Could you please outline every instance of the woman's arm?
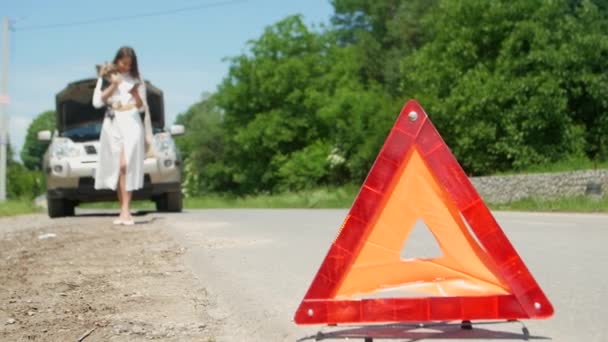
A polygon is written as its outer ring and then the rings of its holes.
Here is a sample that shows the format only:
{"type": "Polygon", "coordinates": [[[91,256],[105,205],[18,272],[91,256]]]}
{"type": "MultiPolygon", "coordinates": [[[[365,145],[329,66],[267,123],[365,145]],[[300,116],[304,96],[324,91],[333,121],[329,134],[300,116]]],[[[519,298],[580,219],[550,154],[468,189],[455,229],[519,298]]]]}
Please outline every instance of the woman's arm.
{"type": "Polygon", "coordinates": [[[94,91],[93,98],[93,106],[96,108],[100,108],[106,105],[108,99],[114,92],[118,86],[118,82],[113,78],[112,82],[109,87],[102,91],[101,88],[103,81],[102,77],[99,77],[94,91]]]}
{"type": "Polygon", "coordinates": [[[134,98],[136,103],[136,107],[138,108],[140,112],[144,112],[145,110],[145,106],[147,106],[147,100],[146,102],[147,97],[147,93],[145,84],[143,80],[143,78],[140,78],[138,84],[132,92],[131,90],[131,94],[134,98]]]}
{"type": "Polygon", "coordinates": [[[93,106],[98,109],[104,106],[105,104],[103,100],[102,99],[102,93],[101,88],[103,81],[103,80],[100,76],[97,80],[96,86],[94,90],[92,101],[93,106]]]}

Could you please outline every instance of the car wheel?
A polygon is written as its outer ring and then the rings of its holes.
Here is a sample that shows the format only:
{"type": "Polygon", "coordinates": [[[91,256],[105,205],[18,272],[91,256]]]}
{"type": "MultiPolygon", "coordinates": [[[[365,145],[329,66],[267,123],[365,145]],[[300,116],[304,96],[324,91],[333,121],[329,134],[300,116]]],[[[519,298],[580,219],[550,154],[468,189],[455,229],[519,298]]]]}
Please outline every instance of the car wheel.
{"type": "Polygon", "coordinates": [[[166,193],[160,196],[155,202],[157,211],[162,212],[182,212],[183,203],[182,196],[181,192],[169,192],[171,193],[166,193]]]}
{"type": "Polygon", "coordinates": [[[64,210],[65,216],[74,216],[75,214],[75,208],[76,204],[72,201],[66,200],[64,200],[64,210]]]}
{"type": "Polygon", "coordinates": [[[75,212],[75,206],[74,202],[68,200],[62,199],[47,199],[47,208],[48,214],[50,218],[55,218],[69,216],[74,216],[75,212]]]}

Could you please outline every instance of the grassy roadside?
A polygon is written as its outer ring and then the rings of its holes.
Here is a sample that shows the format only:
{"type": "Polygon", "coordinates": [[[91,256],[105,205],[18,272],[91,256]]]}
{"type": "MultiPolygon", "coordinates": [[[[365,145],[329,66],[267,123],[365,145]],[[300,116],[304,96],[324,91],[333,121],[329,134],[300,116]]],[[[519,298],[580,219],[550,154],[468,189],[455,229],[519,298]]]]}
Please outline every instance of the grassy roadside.
{"type": "Polygon", "coordinates": [[[594,199],[590,197],[580,196],[549,200],[534,198],[528,198],[505,204],[498,204],[490,205],[491,210],[514,211],[547,212],[566,212],[589,213],[608,213],[608,196],[604,196],[603,198],[594,199]]]}
{"type": "Polygon", "coordinates": [[[20,215],[34,213],[42,212],[43,209],[35,205],[33,200],[19,199],[12,199],[4,202],[0,202],[0,217],[4,217],[20,215]]]}
{"type": "MultiPolygon", "coordinates": [[[[184,199],[184,207],[194,209],[244,208],[348,208],[351,204],[358,190],[356,186],[347,186],[336,188],[322,188],[308,191],[261,195],[239,197],[235,196],[220,194],[214,194],[184,199]]],[[[119,210],[118,202],[100,202],[98,203],[89,203],[79,206],[83,208],[106,209],[119,210]]],[[[154,210],[155,206],[153,202],[149,201],[133,201],[132,208],[138,210],[154,210]]]]}
{"type": "MultiPolygon", "coordinates": [[[[229,208],[340,208],[349,209],[359,189],[353,186],[334,189],[322,189],[297,193],[289,193],[273,195],[263,195],[243,197],[233,197],[218,195],[211,195],[203,197],[187,198],[184,204],[185,208],[196,209],[229,208]]],[[[497,204],[487,203],[491,210],[504,211],[555,212],[604,213],[608,213],[608,195],[598,199],[582,196],[576,196],[550,200],[529,198],[504,204],[497,204]]]]}
{"type": "MultiPolygon", "coordinates": [[[[337,188],[326,188],[307,191],[268,195],[263,195],[240,197],[216,194],[192,198],[185,198],[184,207],[188,209],[253,208],[336,208],[349,209],[359,189],[356,185],[337,188]]],[[[608,196],[598,199],[582,196],[549,200],[530,198],[504,204],[487,204],[492,210],[503,211],[558,212],[601,213],[608,213],[608,196]]],[[[44,209],[36,207],[31,200],[10,200],[0,204],[0,217],[10,216],[40,212],[44,212],[44,209]]],[[[85,203],[79,208],[107,209],[118,210],[118,202],[85,203]]],[[[132,206],[134,210],[155,210],[155,204],[150,201],[135,201],[132,206]]]]}
{"type": "Polygon", "coordinates": [[[212,194],[207,196],[191,198],[187,198],[185,202],[185,207],[190,208],[348,208],[352,203],[358,191],[358,187],[352,186],[347,186],[336,188],[322,188],[314,190],[298,192],[293,192],[270,195],[261,195],[240,197],[212,194]]]}
{"type": "MultiPolygon", "coordinates": [[[[268,195],[261,195],[240,197],[216,194],[185,199],[184,207],[190,209],[255,208],[334,208],[347,209],[351,206],[359,188],[355,186],[347,186],[338,188],[326,188],[307,191],[268,195]]],[[[487,203],[492,210],[503,211],[557,212],[608,213],[608,196],[598,199],[582,196],[549,200],[530,198],[504,204],[497,204],[487,203]]],[[[154,210],[154,203],[147,201],[136,201],[132,208],[142,210],[154,210]]],[[[98,203],[84,205],[90,208],[119,209],[117,203],[98,203]]]]}
{"type": "Polygon", "coordinates": [[[502,172],[498,172],[488,176],[520,175],[546,173],[556,173],[571,172],[589,170],[608,169],[608,161],[593,161],[586,158],[572,158],[554,163],[538,164],[531,166],[525,169],[508,171],[502,172]]]}

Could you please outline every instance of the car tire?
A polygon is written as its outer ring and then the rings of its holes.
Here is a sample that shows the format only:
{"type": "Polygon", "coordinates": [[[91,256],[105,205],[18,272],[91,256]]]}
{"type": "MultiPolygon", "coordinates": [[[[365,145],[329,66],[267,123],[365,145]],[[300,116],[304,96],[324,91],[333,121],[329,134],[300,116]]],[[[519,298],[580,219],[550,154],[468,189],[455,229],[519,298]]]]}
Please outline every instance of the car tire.
{"type": "Polygon", "coordinates": [[[162,195],[155,200],[156,206],[157,211],[162,212],[181,212],[183,205],[183,200],[181,192],[170,192],[162,195]]]}
{"type": "Polygon", "coordinates": [[[75,204],[71,201],[63,199],[47,199],[47,208],[48,214],[50,218],[55,218],[69,216],[74,216],[75,212],[75,204]]]}

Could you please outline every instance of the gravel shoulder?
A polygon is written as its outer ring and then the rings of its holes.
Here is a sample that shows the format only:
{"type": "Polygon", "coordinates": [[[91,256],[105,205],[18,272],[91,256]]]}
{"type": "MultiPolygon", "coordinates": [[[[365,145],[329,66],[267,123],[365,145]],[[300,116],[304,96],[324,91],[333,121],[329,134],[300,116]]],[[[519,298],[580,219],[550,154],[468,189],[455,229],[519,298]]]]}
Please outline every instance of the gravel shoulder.
{"type": "Polygon", "coordinates": [[[218,324],[207,313],[212,304],[205,289],[183,261],[185,250],[165,233],[165,218],[151,213],[138,216],[136,220],[139,224],[129,227],[112,225],[113,217],[106,214],[82,215],[71,218],[51,220],[44,215],[27,215],[0,219],[0,315],[0,341],[76,341],[84,336],[83,341],[144,341],[151,340],[174,341],[194,340],[214,342],[218,324]]]}

